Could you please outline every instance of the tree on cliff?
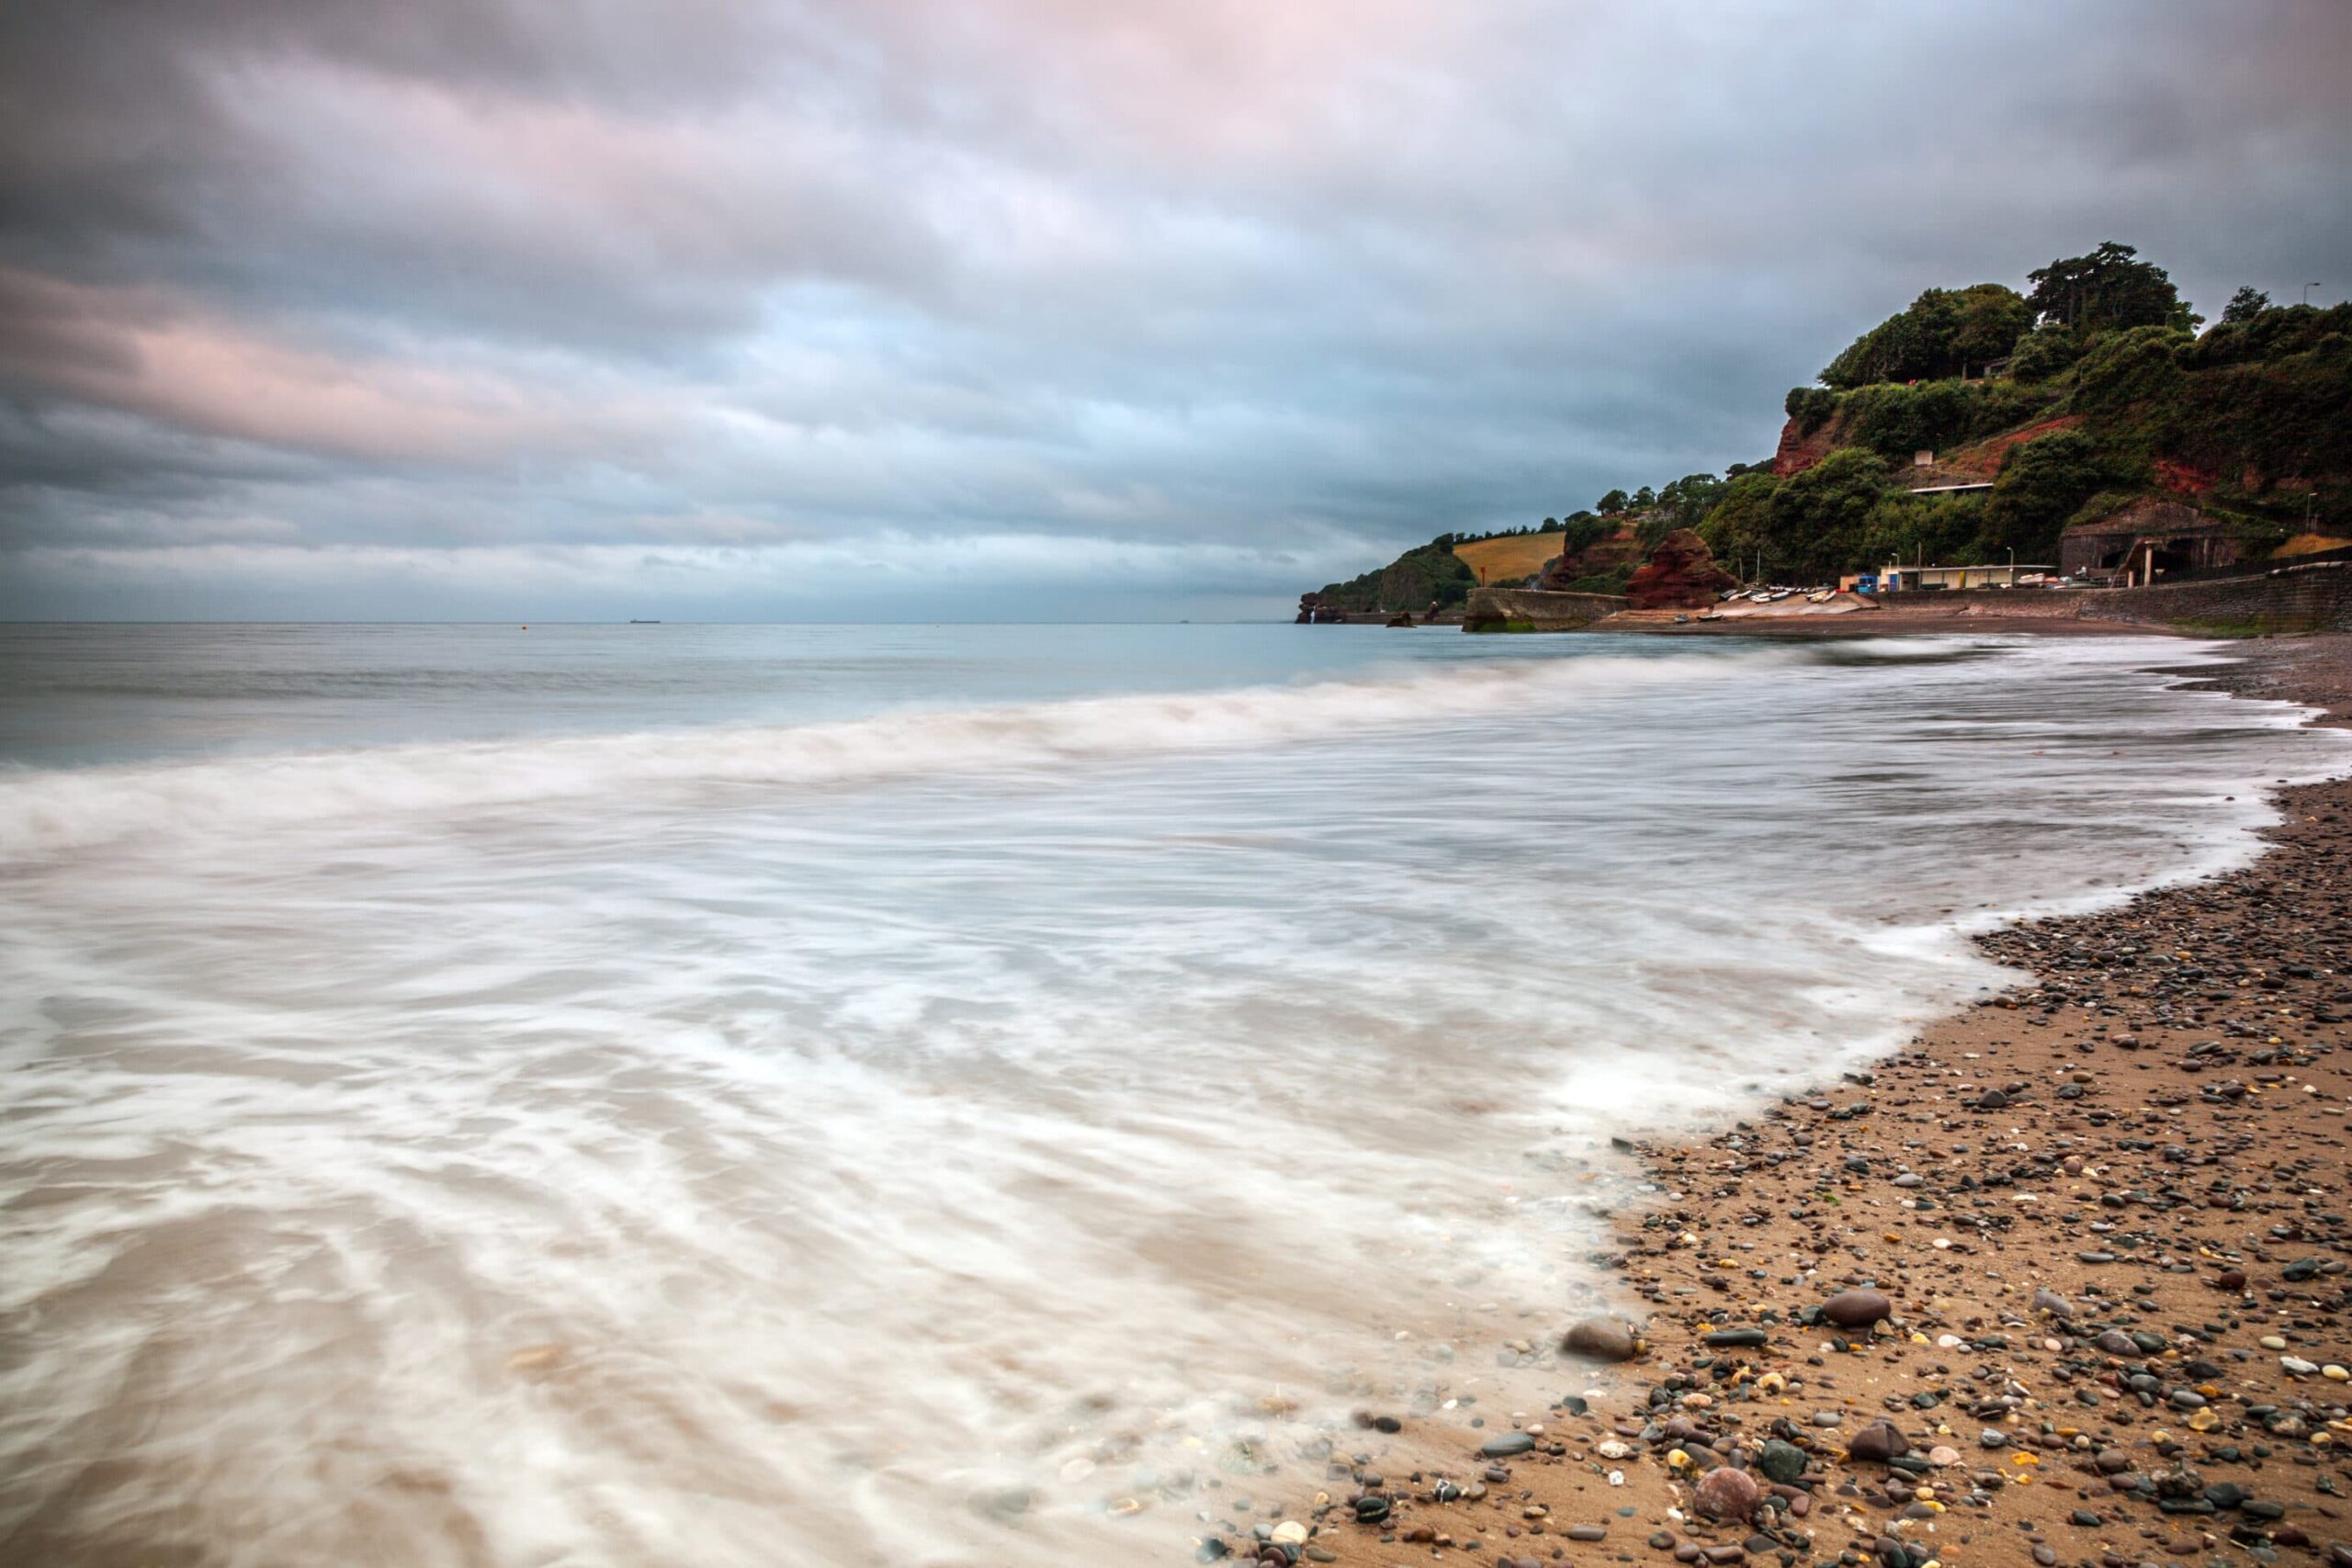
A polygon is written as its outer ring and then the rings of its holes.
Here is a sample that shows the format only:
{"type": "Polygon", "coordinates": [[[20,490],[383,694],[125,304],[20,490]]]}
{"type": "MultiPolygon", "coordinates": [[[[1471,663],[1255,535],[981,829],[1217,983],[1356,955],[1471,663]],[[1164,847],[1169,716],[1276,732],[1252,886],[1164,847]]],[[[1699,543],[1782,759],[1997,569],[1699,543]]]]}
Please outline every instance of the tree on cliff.
{"type": "Polygon", "coordinates": [[[1570,515],[1563,525],[1564,538],[1563,556],[1573,557],[1581,555],[1601,540],[1617,531],[1612,524],[1589,511],[1579,510],[1570,515]]]}
{"type": "Polygon", "coordinates": [[[2014,447],[2007,456],[1987,502],[1982,547],[1986,555],[2013,548],[2020,560],[2054,563],[2060,536],[2070,517],[2088,499],[2120,476],[2091,437],[2071,429],[2044,435],[2014,447]]]}
{"type": "Polygon", "coordinates": [[[1474,571],[1450,550],[1453,536],[1443,534],[1430,544],[1408,550],[1387,566],[1345,582],[1327,584],[1317,595],[1322,603],[1351,612],[1420,612],[1434,604],[1446,608],[1463,604],[1477,582],[1474,571]]]}
{"type": "Polygon", "coordinates": [[[2190,332],[2201,321],[2181,299],[2165,269],[2136,259],[2136,248],[2107,241],[2084,256],[2059,259],[2028,275],[2032,289],[2027,299],[2040,320],[2066,326],[2084,335],[2142,326],[2165,326],[2190,332]]]}
{"type": "Polygon", "coordinates": [[[2267,293],[2247,285],[2237,289],[2221,313],[2218,324],[2226,326],[2242,324],[2250,321],[2269,308],[2270,300],[2267,293]]]}
{"type": "Polygon", "coordinates": [[[1867,556],[1871,547],[1871,515],[1888,484],[1889,471],[1884,460],[1864,448],[1848,447],[1835,452],[1779,485],[1765,506],[1763,556],[1766,574],[1800,581],[1829,581],[1867,556]]]}
{"type": "Polygon", "coordinates": [[[1627,510],[1631,503],[1630,498],[1623,489],[1613,489],[1600,499],[1595,509],[1603,515],[1618,515],[1627,510]]]}
{"type": "Polygon", "coordinates": [[[1715,557],[1743,570],[1755,561],[1758,548],[1770,537],[1768,508],[1781,481],[1768,469],[1760,468],[1740,474],[1724,486],[1720,499],[1701,523],[1698,531],[1715,557]]]}
{"type": "Polygon", "coordinates": [[[1908,307],[1860,336],[1825,368],[1820,378],[1832,389],[1846,389],[1879,382],[1937,379],[1963,376],[2007,355],[2032,323],[2032,312],[2024,298],[2004,285],[1985,283],[1957,290],[1928,288],[1908,307]]]}

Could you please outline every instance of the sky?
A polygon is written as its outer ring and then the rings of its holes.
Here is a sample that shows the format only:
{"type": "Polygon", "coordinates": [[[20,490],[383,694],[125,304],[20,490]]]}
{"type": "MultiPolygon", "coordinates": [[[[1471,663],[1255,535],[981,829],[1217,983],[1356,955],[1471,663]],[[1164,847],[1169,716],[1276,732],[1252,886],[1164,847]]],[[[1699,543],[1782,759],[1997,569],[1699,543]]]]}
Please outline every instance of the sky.
{"type": "Polygon", "coordinates": [[[2139,245],[2210,316],[2239,284],[2336,301],[2352,284],[2352,5],[2337,0],[1581,4],[1571,0],[14,0],[0,11],[0,617],[50,619],[1101,620],[1267,617],[1433,535],[1537,523],[1627,488],[1770,455],[1785,391],[1926,286],[2004,281],[2109,239],[2139,245]]]}

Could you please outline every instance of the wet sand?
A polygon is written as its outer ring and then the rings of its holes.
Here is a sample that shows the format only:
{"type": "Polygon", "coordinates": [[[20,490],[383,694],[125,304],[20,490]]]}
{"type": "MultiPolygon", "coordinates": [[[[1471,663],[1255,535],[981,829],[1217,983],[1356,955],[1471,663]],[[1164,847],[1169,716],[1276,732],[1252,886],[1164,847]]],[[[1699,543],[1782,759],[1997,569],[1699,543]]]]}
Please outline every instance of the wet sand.
{"type": "MultiPolygon", "coordinates": [[[[1318,1491],[1201,1527],[1204,1558],[1352,1564],[1689,1562],[1926,1564],[2352,1564],[2352,781],[2283,790],[2272,851],[2243,873],[2150,894],[2100,916],[2012,926],[1983,939],[1986,951],[2030,977],[1866,1072],[1770,1105],[1703,1142],[1628,1148],[1629,1175],[1655,1185],[1617,1218],[1611,1316],[1641,1337],[1622,1363],[1555,1348],[1570,1317],[1498,1329],[1489,1354],[1523,1333],[1552,1404],[1509,1411],[1466,1403],[1419,1416],[1374,1409],[1337,1438],[1318,1491]],[[1833,1297],[1851,1327],[1819,1319],[1833,1297]]],[[[2216,682],[2248,694],[2304,700],[2352,724],[2352,636],[2256,643],[2216,682]]]]}

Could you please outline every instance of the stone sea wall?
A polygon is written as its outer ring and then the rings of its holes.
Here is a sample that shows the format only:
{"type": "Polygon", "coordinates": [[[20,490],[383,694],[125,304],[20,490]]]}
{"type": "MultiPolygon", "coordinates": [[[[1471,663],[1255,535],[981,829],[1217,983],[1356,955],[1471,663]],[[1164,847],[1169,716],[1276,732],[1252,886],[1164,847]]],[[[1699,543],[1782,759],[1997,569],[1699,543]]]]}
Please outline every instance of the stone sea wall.
{"type": "Polygon", "coordinates": [[[1465,631],[1565,631],[1580,629],[1601,618],[1627,608],[1628,601],[1622,596],[1518,589],[1481,588],[1471,594],[1463,618],[1465,631]]]}
{"type": "Polygon", "coordinates": [[[2081,614],[2087,618],[2209,626],[2238,632],[2352,631],[2352,562],[2333,561],[2279,568],[2261,576],[2143,587],[2067,596],[2084,599],[2081,614]]]}

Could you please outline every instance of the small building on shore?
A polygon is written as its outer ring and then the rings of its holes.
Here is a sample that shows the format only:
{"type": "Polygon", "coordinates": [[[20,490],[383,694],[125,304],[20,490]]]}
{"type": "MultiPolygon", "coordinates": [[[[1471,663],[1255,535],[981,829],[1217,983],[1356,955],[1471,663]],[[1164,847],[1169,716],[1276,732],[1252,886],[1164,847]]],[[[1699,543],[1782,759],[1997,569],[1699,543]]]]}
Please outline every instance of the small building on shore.
{"type": "Polygon", "coordinates": [[[2061,541],[2061,569],[2070,576],[2117,578],[2126,585],[2144,585],[2169,573],[2237,565],[2245,547],[2234,525],[2180,502],[2148,495],[2106,516],[2075,525],[2065,530],[2061,541]]]}
{"type": "Polygon", "coordinates": [[[2048,564],[2019,563],[1926,567],[1892,564],[1876,573],[1850,574],[1839,580],[1842,592],[1885,592],[2037,586],[2056,570],[2048,564]]]}

